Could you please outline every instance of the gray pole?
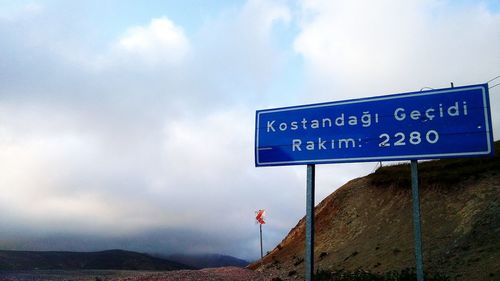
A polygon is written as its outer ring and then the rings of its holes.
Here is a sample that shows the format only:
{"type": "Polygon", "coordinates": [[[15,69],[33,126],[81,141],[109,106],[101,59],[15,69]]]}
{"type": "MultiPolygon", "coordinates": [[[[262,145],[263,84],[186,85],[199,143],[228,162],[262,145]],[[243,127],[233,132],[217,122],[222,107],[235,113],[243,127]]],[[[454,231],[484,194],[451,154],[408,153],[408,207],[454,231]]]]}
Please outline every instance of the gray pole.
{"type": "Polygon", "coordinates": [[[411,160],[411,168],[412,190],[413,212],[414,238],[415,240],[416,273],[417,275],[417,281],[424,281],[423,262],[422,248],[421,229],[420,201],[419,196],[418,168],[418,160],[411,160]]]}
{"type": "Polygon", "coordinates": [[[262,233],[262,224],[259,223],[260,229],[260,247],[261,257],[261,261],[263,261],[263,248],[262,233]]]}
{"type": "Polygon", "coordinates": [[[309,164],[307,167],[307,179],[306,202],[306,237],[305,260],[305,281],[313,281],[314,261],[314,223],[315,187],[315,165],[309,164]]]}

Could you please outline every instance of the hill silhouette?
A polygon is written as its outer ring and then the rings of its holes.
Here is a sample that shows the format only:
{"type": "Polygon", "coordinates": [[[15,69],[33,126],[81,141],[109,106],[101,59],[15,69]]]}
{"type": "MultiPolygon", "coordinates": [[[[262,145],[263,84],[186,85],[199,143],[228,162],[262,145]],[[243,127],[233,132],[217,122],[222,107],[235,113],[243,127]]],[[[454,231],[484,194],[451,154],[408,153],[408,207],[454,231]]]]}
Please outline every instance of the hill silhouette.
{"type": "MultiPolygon", "coordinates": [[[[420,162],[419,166],[424,266],[426,272],[443,274],[454,280],[480,281],[489,280],[500,280],[500,156],[500,142],[495,142],[496,156],[491,158],[452,159],[420,162]]],[[[410,176],[410,168],[408,164],[381,167],[373,174],[349,182],[324,199],[315,209],[315,270],[340,271],[348,272],[363,270],[381,274],[390,271],[415,267],[410,176]]],[[[258,261],[248,267],[265,272],[268,276],[280,278],[284,280],[301,280],[304,271],[305,219],[304,217],[274,249],[265,256],[262,262],[258,261]]]]}
{"type": "Polygon", "coordinates": [[[232,266],[237,267],[245,267],[249,264],[247,261],[230,256],[226,255],[216,254],[199,254],[195,255],[181,254],[172,254],[174,255],[163,256],[159,256],[174,261],[200,269],[205,268],[212,268],[232,266]]]}
{"type": "Polygon", "coordinates": [[[82,270],[86,269],[107,270],[162,270],[166,271],[184,269],[191,269],[192,267],[182,264],[164,259],[155,257],[145,254],[135,252],[120,250],[111,250],[95,252],[76,252],[54,251],[10,251],[0,250],[0,270],[7,270],[82,270]]]}

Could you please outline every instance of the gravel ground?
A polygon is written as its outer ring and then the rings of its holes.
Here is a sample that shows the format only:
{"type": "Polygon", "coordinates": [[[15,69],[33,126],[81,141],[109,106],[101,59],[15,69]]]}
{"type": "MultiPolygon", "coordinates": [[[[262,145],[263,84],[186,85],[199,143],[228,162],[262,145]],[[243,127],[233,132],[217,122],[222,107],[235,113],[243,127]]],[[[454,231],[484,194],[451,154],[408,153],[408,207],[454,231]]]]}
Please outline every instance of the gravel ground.
{"type": "Polygon", "coordinates": [[[103,270],[97,271],[92,270],[78,271],[57,271],[53,270],[33,271],[0,271],[0,281],[82,281],[168,281],[270,281],[262,277],[260,273],[246,269],[234,267],[224,267],[222,268],[216,268],[197,270],[186,270],[162,272],[142,271],[107,271],[103,270]]]}

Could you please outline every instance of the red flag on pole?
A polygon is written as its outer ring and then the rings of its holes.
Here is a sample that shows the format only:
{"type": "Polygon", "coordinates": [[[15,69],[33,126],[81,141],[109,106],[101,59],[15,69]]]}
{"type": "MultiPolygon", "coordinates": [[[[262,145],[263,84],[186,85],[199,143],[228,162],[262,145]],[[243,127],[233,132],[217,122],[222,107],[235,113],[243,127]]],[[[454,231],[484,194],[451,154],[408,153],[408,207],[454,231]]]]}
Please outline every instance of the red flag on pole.
{"type": "Polygon", "coordinates": [[[256,215],[256,219],[258,223],[262,225],[263,224],[265,224],[264,218],[265,214],[265,210],[261,209],[263,210],[259,210],[256,215]]]}

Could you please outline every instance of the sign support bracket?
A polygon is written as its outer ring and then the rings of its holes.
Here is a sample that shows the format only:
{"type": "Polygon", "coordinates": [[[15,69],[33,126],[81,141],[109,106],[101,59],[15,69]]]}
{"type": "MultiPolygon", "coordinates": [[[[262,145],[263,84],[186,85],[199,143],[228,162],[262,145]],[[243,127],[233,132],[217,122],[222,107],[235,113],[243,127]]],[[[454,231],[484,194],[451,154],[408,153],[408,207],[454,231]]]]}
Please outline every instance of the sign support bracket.
{"type": "Polygon", "coordinates": [[[305,265],[305,281],[313,281],[314,267],[314,220],[315,190],[315,164],[307,164],[307,187],[306,194],[306,230],[305,265]]]}

